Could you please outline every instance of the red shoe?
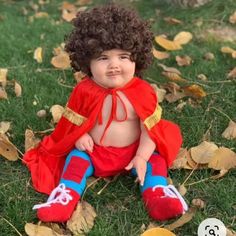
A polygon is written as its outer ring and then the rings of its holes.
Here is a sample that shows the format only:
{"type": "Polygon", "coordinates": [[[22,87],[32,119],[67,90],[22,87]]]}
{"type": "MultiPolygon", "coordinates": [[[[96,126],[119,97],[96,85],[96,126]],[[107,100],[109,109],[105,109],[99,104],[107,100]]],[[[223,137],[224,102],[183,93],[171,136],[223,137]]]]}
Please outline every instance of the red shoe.
{"type": "Polygon", "coordinates": [[[65,184],[62,183],[52,191],[46,203],[40,204],[34,206],[32,210],[37,209],[37,215],[40,220],[46,222],[64,222],[68,220],[71,216],[80,198],[80,195],[75,191],[66,187],[65,184]]]}
{"type": "Polygon", "coordinates": [[[162,221],[177,217],[179,215],[181,215],[185,213],[188,209],[188,207],[186,203],[183,198],[174,186],[172,185],[164,186],[158,185],[154,187],[146,189],[143,193],[143,197],[144,203],[150,216],[151,217],[156,220],[162,221]]]}

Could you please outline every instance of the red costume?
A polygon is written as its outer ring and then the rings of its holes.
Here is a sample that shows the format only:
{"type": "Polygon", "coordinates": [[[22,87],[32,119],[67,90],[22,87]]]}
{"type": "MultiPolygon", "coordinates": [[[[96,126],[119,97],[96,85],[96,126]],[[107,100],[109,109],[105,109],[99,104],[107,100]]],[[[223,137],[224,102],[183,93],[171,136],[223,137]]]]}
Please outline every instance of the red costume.
{"type": "Polygon", "coordinates": [[[182,142],[182,139],[179,127],[173,123],[169,121],[161,119],[161,109],[158,103],[155,91],[148,82],[135,77],[122,88],[107,89],[102,87],[97,84],[90,78],[86,78],[75,87],[71,95],[64,113],[56,128],[52,134],[45,137],[37,147],[26,152],[23,160],[31,172],[33,185],[36,190],[43,193],[50,194],[53,189],[58,185],[63,169],[66,155],[74,148],[75,142],[85,133],[89,131],[97,121],[102,123],[102,108],[104,100],[108,94],[112,94],[112,113],[104,132],[109,126],[112,120],[116,120],[116,103],[120,96],[115,92],[119,91],[123,93],[129,100],[141,121],[146,128],[151,138],[156,144],[156,149],[166,160],[169,167],[171,165],[178,152],[182,142]]]}

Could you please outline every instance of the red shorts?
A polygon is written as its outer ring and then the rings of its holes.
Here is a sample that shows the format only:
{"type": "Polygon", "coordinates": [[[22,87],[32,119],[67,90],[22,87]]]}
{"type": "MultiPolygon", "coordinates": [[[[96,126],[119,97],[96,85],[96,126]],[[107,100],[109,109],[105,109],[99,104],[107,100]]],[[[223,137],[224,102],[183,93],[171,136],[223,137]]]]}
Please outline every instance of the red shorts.
{"type": "Polygon", "coordinates": [[[136,142],[128,146],[124,147],[105,147],[94,144],[94,148],[92,153],[89,153],[94,169],[94,175],[100,177],[104,177],[113,176],[119,173],[125,172],[124,168],[128,165],[135,155],[138,147],[139,145],[139,140],[136,141],[136,142]]]}

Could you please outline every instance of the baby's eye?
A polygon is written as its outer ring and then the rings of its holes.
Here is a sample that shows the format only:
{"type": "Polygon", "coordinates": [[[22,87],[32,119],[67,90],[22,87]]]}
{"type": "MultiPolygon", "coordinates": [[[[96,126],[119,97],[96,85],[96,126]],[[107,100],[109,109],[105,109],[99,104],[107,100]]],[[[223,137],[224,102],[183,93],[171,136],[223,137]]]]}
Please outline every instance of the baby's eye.
{"type": "Polygon", "coordinates": [[[97,59],[99,60],[107,60],[107,57],[103,56],[102,56],[97,59]]]}
{"type": "Polygon", "coordinates": [[[130,59],[130,56],[128,55],[123,55],[119,57],[122,59],[130,59]]]}

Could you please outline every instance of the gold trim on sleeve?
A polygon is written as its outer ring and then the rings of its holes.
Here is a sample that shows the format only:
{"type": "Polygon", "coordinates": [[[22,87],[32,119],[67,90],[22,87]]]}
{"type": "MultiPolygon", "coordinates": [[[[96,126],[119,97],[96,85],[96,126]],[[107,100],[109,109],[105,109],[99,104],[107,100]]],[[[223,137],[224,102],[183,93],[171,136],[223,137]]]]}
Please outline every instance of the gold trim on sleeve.
{"type": "Polygon", "coordinates": [[[144,124],[147,128],[149,130],[159,122],[161,118],[162,113],[162,109],[160,105],[157,105],[156,109],[155,110],[152,115],[151,115],[144,120],[144,124]]]}
{"type": "Polygon", "coordinates": [[[71,109],[68,107],[66,107],[64,113],[63,112],[63,117],[64,117],[72,123],[79,126],[87,119],[85,117],[75,112],[71,109]]]}

